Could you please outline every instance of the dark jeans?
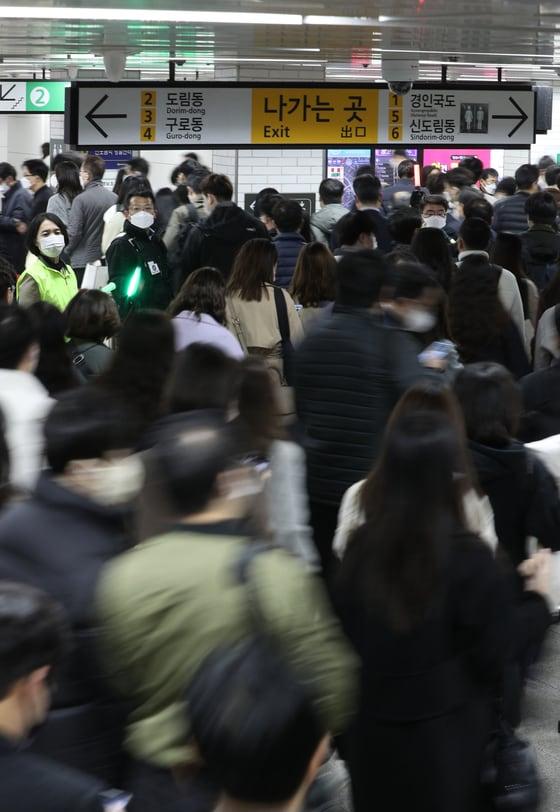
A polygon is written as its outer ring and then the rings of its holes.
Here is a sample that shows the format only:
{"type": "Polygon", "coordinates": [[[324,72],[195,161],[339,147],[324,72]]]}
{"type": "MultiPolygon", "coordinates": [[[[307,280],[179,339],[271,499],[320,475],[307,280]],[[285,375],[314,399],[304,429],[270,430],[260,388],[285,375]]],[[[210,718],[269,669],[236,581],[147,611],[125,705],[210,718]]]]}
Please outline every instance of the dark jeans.
{"type": "Polygon", "coordinates": [[[136,761],[132,762],[125,789],[133,795],[133,799],[127,808],[131,812],[212,812],[217,802],[219,791],[206,772],[201,770],[184,778],[177,778],[171,770],[160,768],[145,762],[136,761]]]}
{"type": "Polygon", "coordinates": [[[330,587],[336,572],[338,561],[332,550],[334,536],[337,526],[339,506],[316,502],[310,500],[309,506],[310,510],[310,522],[313,533],[313,539],[321,560],[322,575],[330,587]]]}
{"type": "Polygon", "coordinates": [[[73,267],[74,272],[76,276],[78,287],[79,288],[81,287],[83,280],[85,272],[85,266],[83,267],[73,267]]]}

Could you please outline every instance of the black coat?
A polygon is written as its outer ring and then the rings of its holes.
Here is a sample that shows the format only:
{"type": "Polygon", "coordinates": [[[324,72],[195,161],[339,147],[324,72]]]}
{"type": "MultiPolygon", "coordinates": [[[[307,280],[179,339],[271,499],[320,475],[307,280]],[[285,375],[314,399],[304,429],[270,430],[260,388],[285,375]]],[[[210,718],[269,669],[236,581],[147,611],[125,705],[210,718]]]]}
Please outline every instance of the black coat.
{"type": "Polygon", "coordinates": [[[53,193],[49,186],[43,185],[37,192],[33,194],[30,218],[32,220],[38,215],[46,212],[47,208],[48,202],[53,193]]]}
{"type": "Polygon", "coordinates": [[[551,436],[560,434],[560,360],[556,360],[547,368],[532,373],[521,379],[520,383],[524,408],[522,427],[519,437],[525,442],[532,442],[551,436]]]}
{"type": "Polygon", "coordinates": [[[298,414],[304,431],[307,458],[309,495],[311,500],[337,506],[348,487],[366,476],[379,450],[381,439],[391,411],[402,393],[426,373],[418,362],[418,348],[416,340],[404,331],[385,326],[382,317],[366,309],[336,306],[331,317],[324,320],[302,343],[296,353],[295,387],[298,414]]]}
{"type": "Polygon", "coordinates": [[[528,217],[525,210],[525,205],[530,195],[527,191],[518,191],[512,196],[503,199],[495,202],[492,226],[497,233],[506,232],[517,234],[521,234],[527,231],[528,227],[528,217]]]}
{"type": "Polygon", "coordinates": [[[560,256],[560,234],[556,226],[535,224],[521,235],[523,246],[523,257],[526,271],[529,277],[535,284],[540,291],[547,286],[558,271],[558,260],[560,256]]]}
{"type": "Polygon", "coordinates": [[[229,278],[235,258],[239,250],[247,241],[257,238],[268,238],[266,227],[258,220],[233,203],[224,203],[216,206],[207,219],[193,227],[186,240],[182,255],[182,282],[196,269],[207,266],[215,267],[222,271],[225,278],[229,278]]]}
{"type": "Polygon", "coordinates": [[[124,226],[124,233],[111,242],[106,255],[108,267],[109,281],[115,283],[117,289],[112,293],[123,317],[132,309],[141,309],[152,308],[165,310],[171,301],[172,295],[171,275],[169,270],[165,245],[152,229],[139,229],[126,220],[124,226]],[[140,278],[137,292],[132,296],[128,295],[132,277],[138,267],[140,271],[140,278]]]}
{"type": "Polygon", "coordinates": [[[34,741],[34,750],[76,768],[96,773],[111,785],[117,784],[120,754],[121,725],[118,711],[103,682],[97,663],[94,594],[99,574],[104,564],[130,546],[125,530],[125,517],[122,511],[103,507],[64,488],[45,472],[40,478],[35,492],[29,500],[12,505],[0,516],[0,579],[24,582],[45,591],[59,601],[66,610],[73,632],[74,644],[71,654],[57,676],[57,688],[48,722],[34,741]]]}
{"type": "Polygon", "coordinates": [[[371,812],[376,809],[399,812],[474,812],[482,809],[478,790],[482,756],[493,724],[492,701],[499,692],[505,664],[517,655],[516,625],[527,621],[533,634],[537,626],[542,636],[550,620],[544,599],[529,592],[526,605],[516,611],[512,603],[509,586],[500,571],[489,548],[473,536],[460,531],[452,536],[441,580],[426,618],[410,632],[399,633],[367,606],[363,596],[367,586],[360,563],[364,546],[370,542],[366,532],[360,531],[350,544],[358,546],[346,556],[355,556],[351,575],[335,590],[335,604],[345,630],[362,660],[361,691],[359,708],[347,742],[355,812],[371,812]]]}
{"type": "Polygon", "coordinates": [[[508,317],[506,324],[495,338],[481,347],[476,357],[462,358],[463,363],[470,363],[491,361],[500,364],[508,369],[517,380],[530,373],[531,368],[526,351],[518,330],[512,320],[508,317]]]}
{"type": "Polygon", "coordinates": [[[17,233],[15,220],[20,220],[25,223],[29,223],[31,218],[32,197],[26,190],[25,191],[18,180],[4,195],[2,205],[2,212],[0,216],[0,255],[9,261],[18,273],[23,272],[25,265],[26,249],[25,245],[26,235],[17,233]]]}
{"type": "Polygon", "coordinates": [[[506,552],[513,566],[517,567],[527,556],[526,539],[531,536],[537,538],[541,546],[555,550],[560,550],[560,502],[555,481],[542,462],[519,442],[512,440],[505,448],[497,448],[470,441],[468,445],[481,488],[490,500],[494,514],[496,532],[502,550],[506,552]]]}
{"type": "Polygon", "coordinates": [[[42,758],[20,750],[5,738],[0,737],[0,767],[1,807],[4,812],[103,812],[104,807],[100,796],[103,786],[90,777],[42,758]]]}

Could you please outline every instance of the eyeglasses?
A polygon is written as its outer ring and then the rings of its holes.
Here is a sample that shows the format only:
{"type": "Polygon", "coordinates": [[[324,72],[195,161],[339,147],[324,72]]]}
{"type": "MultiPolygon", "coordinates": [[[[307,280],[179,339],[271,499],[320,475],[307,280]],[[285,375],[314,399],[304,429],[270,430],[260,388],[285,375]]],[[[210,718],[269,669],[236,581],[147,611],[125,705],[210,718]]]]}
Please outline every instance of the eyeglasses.
{"type": "Polygon", "coordinates": [[[155,211],[154,207],[150,205],[148,205],[144,207],[138,206],[131,206],[129,209],[129,213],[132,214],[142,212],[142,211],[147,212],[153,214],[155,211]]]}

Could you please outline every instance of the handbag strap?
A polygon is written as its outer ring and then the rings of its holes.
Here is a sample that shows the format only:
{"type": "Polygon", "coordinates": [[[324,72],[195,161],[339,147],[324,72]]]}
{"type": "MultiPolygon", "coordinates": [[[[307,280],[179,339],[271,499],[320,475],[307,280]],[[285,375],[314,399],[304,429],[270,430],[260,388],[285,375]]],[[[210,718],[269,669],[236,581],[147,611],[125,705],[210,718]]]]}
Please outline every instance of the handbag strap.
{"type": "Polygon", "coordinates": [[[274,286],[274,298],[282,344],[286,345],[290,343],[290,331],[287,306],[283,290],[281,288],[274,286]]]}
{"type": "Polygon", "coordinates": [[[241,322],[233,305],[232,299],[230,297],[229,301],[229,305],[232,316],[232,321],[235,328],[237,338],[245,354],[248,354],[248,346],[242,329],[241,322]]]}

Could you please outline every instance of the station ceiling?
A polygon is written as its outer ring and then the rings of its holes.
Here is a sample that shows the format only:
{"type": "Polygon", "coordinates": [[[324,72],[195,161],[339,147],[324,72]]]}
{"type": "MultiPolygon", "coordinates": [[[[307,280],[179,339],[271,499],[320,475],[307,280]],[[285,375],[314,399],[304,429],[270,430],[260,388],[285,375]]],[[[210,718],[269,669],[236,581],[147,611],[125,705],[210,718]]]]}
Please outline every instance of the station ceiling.
{"type": "Polygon", "coordinates": [[[495,80],[499,65],[506,80],[529,80],[549,84],[557,81],[560,70],[560,2],[537,2],[533,0],[407,0],[305,0],[202,0],[186,3],[181,0],[85,0],[41,0],[13,3],[0,1],[0,75],[27,78],[34,72],[70,71],[70,78],[102,69],[104,49],[126,49],[127,69],[151,77],[166,78],[170,56],[185,63],[177,67],[177,76],[211,77],[217,66],[254,65],[255,72],[275,64],[321,66],[329,79],[381,79],[381,54],[420,59],[420,79],[439,79],[442,63],[448,64],[448,79],[495,80]]]}

